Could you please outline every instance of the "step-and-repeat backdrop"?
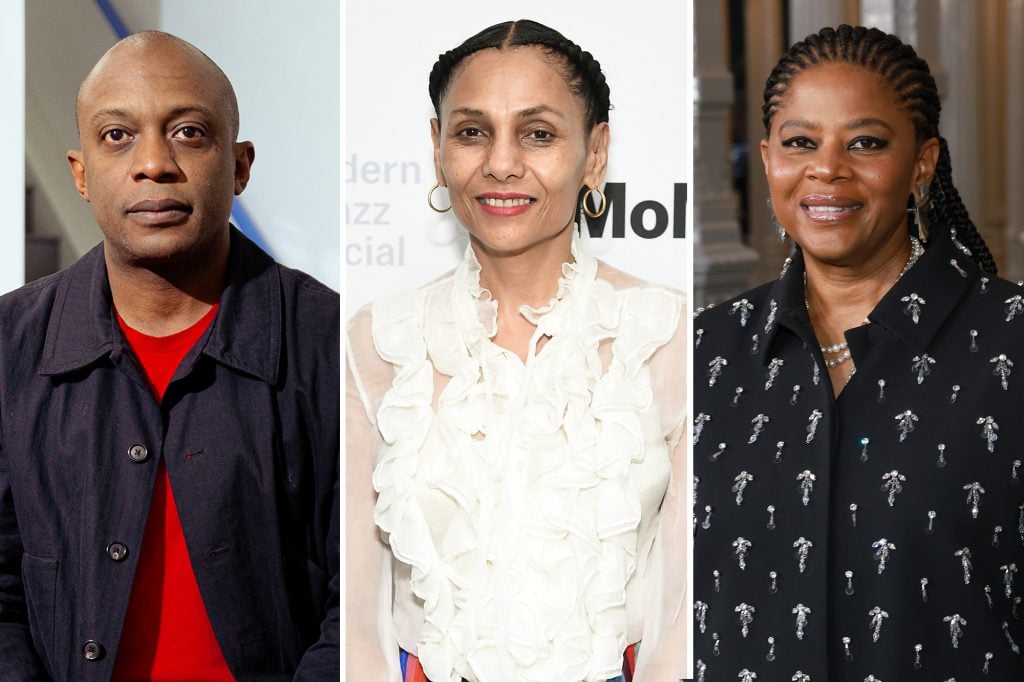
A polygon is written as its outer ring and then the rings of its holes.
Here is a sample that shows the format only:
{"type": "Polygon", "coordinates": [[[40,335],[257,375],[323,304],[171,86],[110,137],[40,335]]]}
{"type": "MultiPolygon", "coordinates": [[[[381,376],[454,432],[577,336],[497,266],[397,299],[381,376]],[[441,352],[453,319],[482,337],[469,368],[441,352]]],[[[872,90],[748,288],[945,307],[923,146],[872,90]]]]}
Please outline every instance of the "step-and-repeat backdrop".
{"type": "MultiPolygon", "coordinates": [[[[427,91],[429,73],[438,56],[489,25],[512,19],[531,18],[558,30],[593,54],[601,64],[611,89],[611,149],[605,189],[610,204],[604,217],[596,220],[583,217],[583,227],[591,236],[591,251],[614,266],[651,281],[689,290],[691,205],[689,194],[692,159],[692,21],[690,3],[637,0],[624,3],[558,2],[527,0],[508,6],[453,0],[396,5],[370,0],[352,0],[347,4],[346,49],[346,145],[344,158],[346,242],[343,246],[348,314],[381,295],[422,285],[457,264],[465,247],[467,236],[451,212],[437,215],[426,204],[427,193],[435,181],[429,123],[434,114],[427,91]]],[[[437,201],[443,206],[445,192],[437,191],[437,201]]]]}

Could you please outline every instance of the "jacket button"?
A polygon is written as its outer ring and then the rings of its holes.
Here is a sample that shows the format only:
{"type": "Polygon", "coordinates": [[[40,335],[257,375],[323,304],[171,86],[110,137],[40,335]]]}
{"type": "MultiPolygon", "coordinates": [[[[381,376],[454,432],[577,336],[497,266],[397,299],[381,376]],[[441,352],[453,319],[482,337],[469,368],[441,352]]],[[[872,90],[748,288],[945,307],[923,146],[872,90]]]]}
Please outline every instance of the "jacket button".
{"type": "Polygon", "coordinates": [[[94,661],[102,659],[105,654],[105,650],[102,644],[94,640],[87,640],[83,647],[83,654],[86,660],[94,661]]]}
{"type": "Polygon", "coordinates": [[[128,548],[123,543],[117,542],[113,542],[107,546],[106,551],[109,557],[115,561],[119,562],[124,560],[127,556],[128,552],[128,548]]]}
{"type": "Polygon", "coordinates": [[[140,444],[136,444],[129,447],[128,453],[131,460],[138,463],[144,462],[148,459],[149,455],[147,448],[140,444]]]}

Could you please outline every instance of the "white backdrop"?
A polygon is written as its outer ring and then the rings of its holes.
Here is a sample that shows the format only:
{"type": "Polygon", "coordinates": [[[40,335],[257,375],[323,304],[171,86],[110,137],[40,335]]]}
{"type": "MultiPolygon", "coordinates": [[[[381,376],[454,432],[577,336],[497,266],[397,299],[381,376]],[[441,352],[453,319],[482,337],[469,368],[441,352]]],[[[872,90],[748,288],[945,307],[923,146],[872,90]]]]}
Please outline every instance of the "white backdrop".
{"type": "Polygon", "coordinates": [[[4,18],[0,25],[0,60],[4,65],[0,72],[0,94],[5,104],[0,110],[0,126],[6,133],[0,141],[0,202],[4,207],[5,224],[0,229],[0,294],[19,287],[24,281],[25,218],[25,187],[24,136],[19,132],[24,129],[25,93],[24,87],[25,71],[24,0],[4,4],[4,18]]]}
{"type": "Polygon", "coordinates": [[[603,235],[591,240],[592,253],[633,275],[690,291],[690,240],[676,235],[692,226],[691,202],[685,201],[692,165],[692,20],[690,3],[641,0],[619,3],[520,1],[511,10],[464,0],[440,0],[428,3],[404,3],[400,8],[373,0],[349,0],[346,21],[346,146],[344,157],[346,243],[343,254],[347,275],[346,297],[348,314],[383,294],[421,285],[457,264],[465,245],[465,236],[451,212],[439,216],[428,208],[425,196],[435,181],[429,123],[434,113],[427,92],[428,75],[438,55],[486,27],[509,19],[530,18],[555,28],[593,54],[603,67],[611,90],[611,154],[605,183],[622,183],[624,196],[611,200],[603,235]],[[658,237],[646,238],[637,233],[660,231],[658,237]]]}
{"type": "Polygon", "coordinates": [[[339,171],[337,162],[339,145],[339,4],[333,0],[305,0],[301,3],[243,0],[164,0],[161,7],[161,28],[193,42],[217,62],[233,82],[240,105],[240,139],[252,140],[257,152],[251,180],[241,199],[277,260],[311,274],[335,289],[339,288],[339,171]]]}

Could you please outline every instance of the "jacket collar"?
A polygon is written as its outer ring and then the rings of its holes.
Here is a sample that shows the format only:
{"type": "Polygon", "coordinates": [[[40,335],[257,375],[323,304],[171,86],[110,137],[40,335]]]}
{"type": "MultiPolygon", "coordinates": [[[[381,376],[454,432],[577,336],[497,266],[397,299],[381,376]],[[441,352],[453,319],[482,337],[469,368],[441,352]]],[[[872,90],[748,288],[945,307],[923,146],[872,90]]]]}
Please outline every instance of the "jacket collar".
{"type": "Polygon", "coordinates": [[[767,365],[770,358],[776,355],[774,348],[780,326],[790,328],[798,337],[802,336],[801,329],[809,326],[809,320],[805,305],[803,281],[804,265],[802,252],[798,247],[785,262],[779,278],[770,286],[767,306],[757,313],[755,331],[761,335],[759,354],[762,364],[767,365]]]}
{"type": "MultiPolygon", "coordinates": [[[[221,295],[219,309],[209,331],[199,343],[198,351],[220,363],[273,384],[277,381],[281,361],[282,323],[280,275],[274,261],[233,226],[224,290],[221,295]]],[[[87,367],[104,358],[127,350],[114,314],[102,242],[63,272],[59,282],[47,329],[40,374],[48,376],[60,375],[87,367]]]]}
{"type": "MultiPolygon", "coordinates": [[[[879,324],[898,338],[917,355],[926,351],[959,302],[981,273],[973,259],[956,250],[946,230],[934,229],[925,251],[914,266],[885,294],[869,315],[870,322],[879,324]],[[916,323],[908,307],[914,294],[918,298],[919,315],[916,323]]],[[[759,353],[763,365],[778,352],[772,349],[777,340],[779,325],[790,328],[799,335],[798,327],[810,328],[804,300],[804,263],[802,250],[796,249],[782,276],[770,288],[768,307],[758,313],[757,319],[762,337],[759,353]],[[771,301],[775,301],[776,313],[771,321],[771,301]]]]}

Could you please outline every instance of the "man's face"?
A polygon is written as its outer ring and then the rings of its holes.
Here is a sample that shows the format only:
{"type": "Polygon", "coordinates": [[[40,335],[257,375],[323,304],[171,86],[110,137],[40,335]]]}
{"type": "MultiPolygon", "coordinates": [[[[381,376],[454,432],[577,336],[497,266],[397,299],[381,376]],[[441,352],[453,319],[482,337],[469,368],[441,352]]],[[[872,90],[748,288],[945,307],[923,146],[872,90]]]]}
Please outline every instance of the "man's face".
{"type": "Polygon", "coordinates": [[[225,243],[233,196],[241,193],[247,184],[254,153],[250,142],[235,143],[224,80],[207,61],[171,41],[155,41],[141,45],[125,45],[111,51],[89,78],[80,95],[77,112],[82,150],[67,153],[78,191],[92,205],[94,216],[104,235],[108,258],[125,265],[157,267],[200,260],[219,244],[225,243]]]}

